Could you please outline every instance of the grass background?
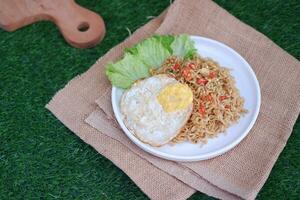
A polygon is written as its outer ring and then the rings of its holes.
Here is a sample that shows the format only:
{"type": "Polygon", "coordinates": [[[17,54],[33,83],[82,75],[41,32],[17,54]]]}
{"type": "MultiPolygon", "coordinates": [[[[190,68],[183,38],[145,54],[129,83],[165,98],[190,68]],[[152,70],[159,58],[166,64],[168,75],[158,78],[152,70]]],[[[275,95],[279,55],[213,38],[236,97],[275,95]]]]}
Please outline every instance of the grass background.
{"type": "MultiPolygon", "coordinates": [[[[169,0],[142,0],[138,1],[132,0],[121,1],[117,0],[77,0],[78,3],[101,14],[106,22],[107,30],[106,36],[102,43],[93,49],[75,49],[66,44],[56,27],[51,22],[40,22],[11,33],[0,30],[0,199],[129,199],[143,199],[147,198],[129,178],[109,161],[83,142],[65,127],[53,116],[44,107],[54,94],[76,75],[86,71],[99,57],[128,36],[127,28],[133,31],[147,22],[147,16],[156,16],[169,5],[169,0]]],[[[216,0],[214,1],[241,20],[263,33],[280,46],[298,59],[300,59],[300,0],[216,0]]],[[[259,194],[257,199],[297,199],[300,194],[300,159],[299,155],[300,141],[300,122],[299,117],[288,143],[274,167],[268,180],[259,194]]],[[[212,199],[198,191],[191,199],[212,199]]]]}

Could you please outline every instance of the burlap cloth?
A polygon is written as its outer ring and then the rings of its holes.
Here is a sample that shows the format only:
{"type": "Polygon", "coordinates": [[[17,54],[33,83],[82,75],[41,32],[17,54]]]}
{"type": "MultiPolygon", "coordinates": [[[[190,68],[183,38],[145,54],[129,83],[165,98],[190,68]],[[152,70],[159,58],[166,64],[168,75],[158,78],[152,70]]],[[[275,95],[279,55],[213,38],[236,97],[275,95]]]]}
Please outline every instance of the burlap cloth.
{"type": "Polygon", "coordinates": [[[197,190],[212,196],[223,199],[254,199],[266,180],[275,162],[290,136],[292,129],[300,110],[300,63],[263,35],[240,21],[211,1],[207,0],[177,0],[170,6],[168,10],[139,29],[131,36],[123,42],[112,49],[86,72],[70,81],[67,86],[56,94],[47,106],[50,111],[71,130],[85,142],[90,145],[120,168],[152,199],[186,199],[197,190]],[[260,83],[262,98],[260,114],[253,128],[248,135],[239,145],[229,152],[216,158],[206,161],[186,163],[179,163],[161,159],[144,152],[132,143],[119,128],[114,119],[110,102],[111,86],[104,74],[104,67],[106,63],[116,60],[122,55],[123,49],[155,33],[160,34],[174,34],[185,33],[212,38],[228,45],[241,54],[250,64],[254,70],[260,83]]]}

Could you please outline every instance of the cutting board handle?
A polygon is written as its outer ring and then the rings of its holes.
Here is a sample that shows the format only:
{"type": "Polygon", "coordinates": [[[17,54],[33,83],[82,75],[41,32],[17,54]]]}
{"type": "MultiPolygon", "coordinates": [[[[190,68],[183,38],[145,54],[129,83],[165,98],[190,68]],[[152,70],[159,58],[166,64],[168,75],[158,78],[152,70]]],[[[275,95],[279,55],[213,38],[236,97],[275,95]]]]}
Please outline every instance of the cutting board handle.
{"type": "Polygon", "coordinates": [[[76,4],[74,0],[4,0],[0,4],[0,26],[8,31],[12,31],[29,24],[42,20],[49,20],[53,22],[57,25],[66,41],[73,46],[79,48],[86,48],[94,46],[103,39],[105,32],[105,25],[103,19],[97,14],[76,4]]]}
{"type": "Polygon", "coordinates": [[[67,7],[67,14],[61,14],[64,13],[64,8],[58,8],[57,12],[52,13],[51,15],[55,24],[58,26],[64,37],[71,45],[78,48],[82,48],[91,47],[98,43],[104,37],[105,33],[105,27],[103,19],[97,14],[89,10],[84,8],[73,2],[67,7]]]}

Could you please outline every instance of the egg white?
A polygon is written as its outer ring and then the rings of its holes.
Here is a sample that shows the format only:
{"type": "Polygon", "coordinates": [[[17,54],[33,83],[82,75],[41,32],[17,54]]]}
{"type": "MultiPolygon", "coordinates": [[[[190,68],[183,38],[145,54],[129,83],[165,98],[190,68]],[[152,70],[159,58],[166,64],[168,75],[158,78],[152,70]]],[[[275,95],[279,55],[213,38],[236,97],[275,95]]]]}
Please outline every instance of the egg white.
{"type": "Polygon", "coordinates": [[[178,134],[189,118],[192,111],[192,103],[184,109],[172,112],[165,112],[163,108],[158,101],[157,96],[163,88],[170,84],[178,83],[178,81],[165,75],[157,75],[137,82],[128,90],[124,93],[121,99],[121,111],[124,122],[127,128],[140,140],[153,146],[160,146],[166,144],[178,134]]]}

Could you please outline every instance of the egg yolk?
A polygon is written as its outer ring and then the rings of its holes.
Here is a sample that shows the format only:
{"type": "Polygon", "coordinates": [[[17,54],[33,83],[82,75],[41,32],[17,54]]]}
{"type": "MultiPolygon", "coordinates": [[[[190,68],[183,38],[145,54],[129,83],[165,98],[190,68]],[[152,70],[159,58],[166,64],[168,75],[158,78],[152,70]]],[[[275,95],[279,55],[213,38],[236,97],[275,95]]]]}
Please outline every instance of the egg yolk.
{"type": "Polygon", "coordinates": [[[174,83],[176,84],[170,84],[163,88],[157,97],[158,101],[162,106],[165,112],[172,112],[183,109],[190,105],[191,102],[192,104],[193,98],[193,94],[191,90],[187,85],[179,83],[174,83]]]}

